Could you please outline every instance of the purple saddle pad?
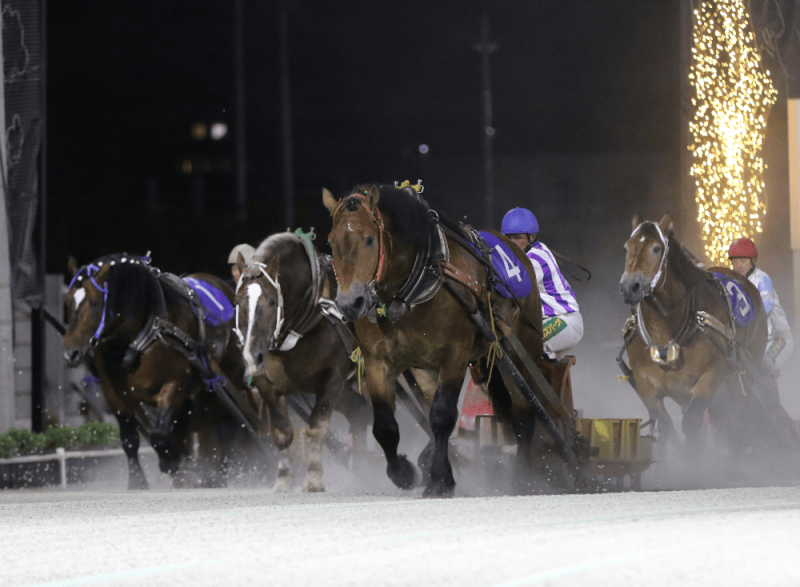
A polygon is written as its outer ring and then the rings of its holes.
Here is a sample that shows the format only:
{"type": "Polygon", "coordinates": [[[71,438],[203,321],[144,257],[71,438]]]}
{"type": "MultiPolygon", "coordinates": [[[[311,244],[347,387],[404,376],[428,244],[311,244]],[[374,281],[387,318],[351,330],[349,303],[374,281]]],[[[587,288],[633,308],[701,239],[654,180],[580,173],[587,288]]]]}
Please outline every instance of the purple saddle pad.
{"type": "Polygon", "coordinates": [[[500,275],[504,282],[503,284],[497,284],[495,289],[502,296],[508,298],[520,298],[529,295],[533,289],[528,273],[522,263],[504,242],[497,237],[487,232],[478,232],[492,251],[492,262],[496,272],[500,275]]]}
{"type": "Polygon", "coordinates": [[[235,313],[232,305],[224,293],[214,286],[204,281],[190,277],[184,277],[183,279],[195,292],[199,300],[203,307],[205,322],[212,326],[216,326],[226,322],[232,319],[235,313]]]}
{"type": "Polygon", "coordinates": [[[714,277],[723,284],[730,303],[736,326],[745,326],[755,319],[756,315],[756,309],[751,299],[740,284],[734,279],[724,274],[713,272],[714,277]]]}

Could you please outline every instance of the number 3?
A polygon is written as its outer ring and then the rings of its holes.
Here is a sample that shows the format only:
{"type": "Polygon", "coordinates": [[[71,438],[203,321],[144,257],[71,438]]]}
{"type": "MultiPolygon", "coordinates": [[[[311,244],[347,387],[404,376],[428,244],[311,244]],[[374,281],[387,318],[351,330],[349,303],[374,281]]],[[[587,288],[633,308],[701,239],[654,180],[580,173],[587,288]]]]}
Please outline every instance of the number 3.
{"type": "Polygon", "coordinates": [[[740,301],[740,307],[739,311],[742,316],[746,316],[751,308],[749,304],[748,300],[746,296],[737,285],[733,282],[727,282],[726,288],[732,298],[734,296],[740,301]]]}

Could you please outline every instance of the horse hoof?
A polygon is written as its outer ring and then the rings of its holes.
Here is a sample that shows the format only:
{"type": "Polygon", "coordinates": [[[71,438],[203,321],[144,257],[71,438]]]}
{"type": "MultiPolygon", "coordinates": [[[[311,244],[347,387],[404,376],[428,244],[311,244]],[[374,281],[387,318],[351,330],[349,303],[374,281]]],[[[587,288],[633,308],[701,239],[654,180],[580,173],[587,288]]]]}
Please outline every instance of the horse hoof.
{"type": "Polygon", "coordinates": [[[455,481],[451,479],[452,480],[441,480],[429,483],[423,492],[423,498],[448,497],[452,497],[455,485],[455,481]]]}
{"type": "Polygon", "coordinates": [[[273,486],[273,492],[278,493],[291,493],[293,490],[293,484],[291,478],[285,477],[279,477],[273,486]]]}
{"type": "Polygon", "coordinates": [[[308,493],[321,493],[325,491],[324,486],[320,483],[315,482],[313,483],[306,483],[303,489],[303,492],[308,493]]]}
{"type": "Polygon", "coordinates": [[[419,484],[421,477],[419,470],[411,464],[405,455],[399,455],[395,462],[387,464],[387,474],[394,484],[401,489],[411,489],[419,484]]]}
{"type": "Polygon", "coordinates": [[[138,479],[130,478],[128,484],[128,490],[148,490],[149,488],[147,481],[143,478],[136,478],[138,479]]]}

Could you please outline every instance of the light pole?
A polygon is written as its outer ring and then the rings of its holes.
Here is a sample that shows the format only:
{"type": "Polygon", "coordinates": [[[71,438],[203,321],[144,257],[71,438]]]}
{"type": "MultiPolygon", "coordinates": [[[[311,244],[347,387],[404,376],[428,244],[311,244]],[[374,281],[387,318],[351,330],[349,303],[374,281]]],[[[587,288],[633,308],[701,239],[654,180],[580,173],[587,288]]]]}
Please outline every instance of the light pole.
{"type": "Polygon", "coordinates": [[[235,89],[235,172],[236,206],[237,220],[245,223],[247,216],[247,178],[245,96],[244,40],[244,15],[243,0],[235,0],[234,11],[234,45],[235,89]]]}
{"type": "Polygon", "coordinates": [[[289,229],[293,228],[295,221],[294,180],[293,173],[293,143],[291,119],[291,100],[289,66],[289,12],[291,5],[291,0],[279,0],[279,53],[282,123],[281,129],[283,148],[283,197],[284,225],[289,229]]]}
{"type": "Polygon", "coordinates": [[[484,14],[481,19],[481,42],[473,47],[481,54],[482,66],[483,110],[484,146],[484,171],[485,179],[484,212],[487,225],[491,226],[494,220],[494,178],[492,144],[495,131],[492,121],[492,99],[490,65],[490,55],[498,48],[498,44],[489,42],[489,20],[488,15],[484,14]]]}

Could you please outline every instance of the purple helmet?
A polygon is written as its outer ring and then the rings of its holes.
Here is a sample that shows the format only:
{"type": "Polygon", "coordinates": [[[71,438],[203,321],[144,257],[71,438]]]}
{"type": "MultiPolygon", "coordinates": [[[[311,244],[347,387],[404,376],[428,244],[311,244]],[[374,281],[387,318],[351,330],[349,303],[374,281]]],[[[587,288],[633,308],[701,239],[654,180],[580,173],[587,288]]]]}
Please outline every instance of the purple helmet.
{"type": "Polygon", "coordinates": [[[506,235],[509,234],[537,234],[539,231],[538,221],[532,212],[528,209],[517,207],[506,213],[503,219],[501,227],[501,233],[506,235]]]}

